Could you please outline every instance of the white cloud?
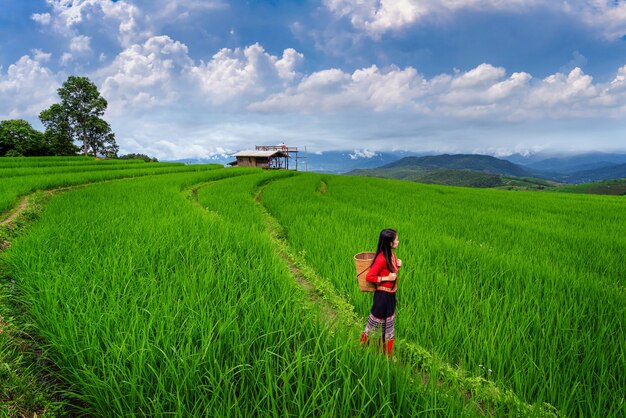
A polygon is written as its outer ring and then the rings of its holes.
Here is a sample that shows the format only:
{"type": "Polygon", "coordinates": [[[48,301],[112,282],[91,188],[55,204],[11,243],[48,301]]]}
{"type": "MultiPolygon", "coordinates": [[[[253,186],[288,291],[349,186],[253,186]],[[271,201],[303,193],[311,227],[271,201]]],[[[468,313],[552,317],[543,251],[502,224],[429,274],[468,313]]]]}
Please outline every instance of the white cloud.
{"type": "Polygon", "coordinates": [[[31,53],[34,59],[34,61],[36,61],[40,63],[47,62],[51,59],[52,55],[51,53],[46,53],[39,49],[33,49],[32,48],[31,53]]]}
{"type": "Polygon", "coordinates": [[[140,7],[144,10],[150,10],[151,15],[157,24],[161,21],[170,21],[174,19],[187,19],[192,16],[202,12],[220,10],[228,7],[227,1],[217,0],[179,0],[175,1],[167,0],[144,0],[136,3],[142,3],[140,7]]]}
{"type": "Polygon", "coordinates": [[[25,118],[34,121],[39,113],[57,100],[56,89],[60,84],[54,74],[41,63],[49,60],[49,55],[36,50],[33,58],[27,55],[23,56],[15,63],[9,66],[5,74],[0,67],[0,97],[6,98],[0,102],[0,119],[25,118]]]}
{"type": "Polygon", "coordinates": [[[35,13],[31,15],[32,20],[39,23],[43,25],[48,25],[51,21],[51,15],[48,13],[35,13]]]}
{"type": "Polygon", "coordinates": [[[355,149],[353,154],[349,154],[351,160],[356,160],[360,158],[365,158],[367,159],[372,158],[378,155],[378,153],[374,151],[371,151],[367,149],[363,149],[361,150],[355,149]]]}
{"type": "Polygon", "coordinates": [[[141,45],[137,44],[131,46],[120,53],[109,66],[105,67],[97,72],[96,76],[101,82],[101,94],[109,101],[112,112],[120,112],[128,108],[144,109],[159,105],[163,106],[168,105],[179,96],[180,76],[184,69],[193,63],[188,56],[187,46],[166,36],[156,36],[149,39],[141,45]]]}
{"type": "Polygon", "coordinates": [[[477,8],[483,10],[487,9],[496,10],[524,10],[531,6],[544,2],[546,0],[324,0],[325,6],[338,17],[345,17],[349,19],[354,27],[365,31],[375,36],[391,30],[399,29],[417,23],[430,16],[446,15],[462,9],[468,9],[477,8]]]}
{"type": "Polygon", "coordinates": [[[141,26],[138,21],[144,19],[146,15],[141,13],[140,8],[124,0],[115,2],[108,0],[46,0],[52,9],[49,19],[56,31],[69,37],[74,37],[86,31],[94,31],[94,33],[109,33],[116,37],[123,46],[127,46],[134,42],[150,37],[150,32],[141,26]]]}
{"type": "Polygon", "coordinates": [[[252,98],[280,89],[299,76],[295,69],[304,56],[290,48],[285,50],[281,58],[268,54],[260,44],[254,44],[242,49],[229,49],[225,48],[216,53],[209,62],[202,62],[189,70],[190,78],[199,84],[201,90],[208,100],[214,103],[224,103],[240,97],[252,98]]]}
{"type": "Polygon", "coordinates": [[[580,18],[584,22],[600,31],[606,39],[616,39],[626,35],[626,2],[622,0],[595,0],[573,1],[570,0],[563,3],[563,9],[565,12],[580,18]]]}
{"type": "Polygon", "coordinates": [[[79,35],[72,38],[70,42],[70,50],[75,53],[83,53],[91,51],[90,42],[91,38],[87,36],[83,35],[79,35]]]}
{"type": "Polygon", "coordinates": [[[422,117],[432,116],[441,118],[482,119],[489,121],[534,120],[543,118],[592,117],[605,117],[610,109],[612,115],[620,114],[624,116],[626,81],[626,67],[620,68],[614,80],[609,83],[594,83],[593,78],[577,68],[566,74],[556,73],[542,80],[535,80],[529,73],[515,72],[507,77],[505,68],[482,64],[464,73],[442,74],[428,80],[411,67],[400,69],[395,67],[382,71],[375,66],[356,70],[352,74],[336,69],[323,70],[306,76],[298,83],[249,105],[250,110],[260,112],[324,113],[351,112],[357,109],[368,110],[383,114],[398,111],[422,117]]]}
{"type": "Polygon", "coordinates": [[[32,19],[42,24],[51,24],[55,31],[71,38],[80,35],[101,36],[105,34],[117,40],[122,47],[128,47],[137,43],[142,43],[157,34],[161,34],[163,26],[168,25],[177,20],[185,20],[191,17],[195,17],[200,13],[209,13],[229,6],[225,1],[217,0],[138,0],[134,1],[126,0],[113,1],[109,0],[46,0],[51,9],[51,13],[36,13],[32,15],[32,19]]]}
{"type": "Polygon", "coordinates": [[[60,59],[61,66],[62,65],[66,65],[70,63],[73,59],[73,55],[70,53],[66,53],[68,52],[64,53],[63,53],[60,59]]]}
{"type": "Polygon", "coordinates": [[[501,67],[494,67],[489,64],[484,63],[471,70],[455,78],[452,83],[452,88],[465,88],[478,87],[490,85],[502,78],[505,74],[505,69],[501,67]]]}
{"type": "Polygon", "coordinates": [[[109,102],[110,112],[117,114],[133,109],[139,111],[154,107],[174,106],[178,108],[226,104],[231,108],[240,108],[241,103],[246,103],[275,91],[280,91],[301,76],[296,71],[297,64],[303,59],[303,55],[292,49],[286,49],[280,57],[269,54],[259,45],[255,44],[243,49],[223,49],[217,52],[209,62],[195,62],[190,58],[187,46],[166,36],[153,36],[143,43],[131,45],[116,56],[110,64],[95,73],[95,77],[101,86],[101,93],[109,102]]]}
{"type": "Polygon", "coordinates": [[[541,109],[541,112],[550,112],[557,115],[561,112],[565,114],[570,114],[579,110],[585,112],[594,110],[589,105],[589,100],[598,96],[601,89],[594,85],[592,77],[586,74],[579,68],[575,68],[568,74],[557,73],[545,78],[539,85],[529,92],[526,105],[527,109],[541,109]]]}
{"type": "Polygon", "coordinates": [[[289,88],[282,92],[272,95],[264,100],[250,104],[249,109],[257,111],[272,111],[276,109],[298,109],[306,112],[329,111],[336,109],[348,109],[353,107],[368,108],[381,111],[408,104],[414,99],[424,94],[424,79],[411,67],[402,70],[394,66],[386,71],[381,71],[376,65],[366,68],[360,69],[351,74],[335,69],[324,70],[312,74],[304,78],[297,86],[289,88]]]}
{"type": "Polygon", "coordinates": [[[626,34],[626,2],[613,0],[567,0],[560,2],[549,0],[324,0],[325,6],[338,17],[348,19],[355,28],[362,30],[372,36],[377,37],[386,32],[400,29],[423,22],[426,19],[434,19],[449,16],[461,10],[498,11],[525,13],[532,9],[542,9],[571,16],[593,27],[609,39],[620,38],[626,34]]]}

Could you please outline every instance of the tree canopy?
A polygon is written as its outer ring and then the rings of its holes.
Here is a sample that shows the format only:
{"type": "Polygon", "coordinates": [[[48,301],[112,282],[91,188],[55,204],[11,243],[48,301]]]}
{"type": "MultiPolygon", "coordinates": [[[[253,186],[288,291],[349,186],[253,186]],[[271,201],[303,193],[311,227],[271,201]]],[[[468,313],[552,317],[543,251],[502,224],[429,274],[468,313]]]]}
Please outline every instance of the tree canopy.
{"type": "Polygon", "coordinates": [[[8,120],[0,121],[0,156],[8,155],[19,156],[50,155],[50,147],[42,133],[34,129],[29,122],[21,119],[8,120]]]}
{"type": "Polygon", "coordinates": [[[107,107],[107,102],[100,94],[96,86],[86,77],[70,76],[57,91],[61,102],[54,104],[39,113],[39,118],[45,129],[44,133],[37,131],[26,120],[18,119],[0,121],[0,156],[21,156],[74,155],[80,150],[74,142],[82,142],[83,153],[86,157],[90,150],[93,156],[100,156],[116,158],[119,150],[111,126],[102,117],[107,107]]]}
{"type": "Polygon", "coordinates": [[[54,104],[47,109],[42,111],[38,117],[46,129],[44,134],[47,141],[51,146],[51,155],[74,155],[80,150],[74,143],[72,131],[68,118],[67,113],[60,104],[54,104]]]}
{"type": "Polygon", "coordinates": [[[84,155],[87,155],[90,149],[94,156],[116,157],[118,151],[118,147],[115,140],[115,136],[110,126],[102,117],[107,107],[108,103],[100,94],[95,84],[86,77],[70,76],[57,91],[62,103],[52,105],[40,113],[39,117],[42,123],[46,128],[46,134],[50,142],[57,144],[59,149],[63,149],[69,152],[76,152],[74,141],[82,142],[84,155]]]}

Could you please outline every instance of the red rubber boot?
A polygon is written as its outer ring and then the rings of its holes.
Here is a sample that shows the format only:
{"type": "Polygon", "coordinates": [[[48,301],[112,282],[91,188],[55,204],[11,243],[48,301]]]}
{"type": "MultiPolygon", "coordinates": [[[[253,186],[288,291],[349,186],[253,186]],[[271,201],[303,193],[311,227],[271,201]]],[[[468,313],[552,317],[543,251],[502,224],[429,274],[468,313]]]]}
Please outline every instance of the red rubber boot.
{"type": "Polygon", "coordinates": [[[387,341],[386,340],[384,350],[389,358],[393,357],[392,356],[393,347],[394,343],[394,339],[391,339],[387,341]]]}

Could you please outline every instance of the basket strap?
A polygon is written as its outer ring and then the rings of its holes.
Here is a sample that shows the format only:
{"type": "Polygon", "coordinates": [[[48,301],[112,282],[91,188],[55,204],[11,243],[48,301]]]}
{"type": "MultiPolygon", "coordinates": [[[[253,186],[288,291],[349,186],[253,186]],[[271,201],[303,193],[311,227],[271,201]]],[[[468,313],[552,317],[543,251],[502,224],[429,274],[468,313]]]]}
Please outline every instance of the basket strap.
{"type": "Polygon", "coordinates": [[[368,267],[356,275],[359,276],[360,276],[364,273],[369,269],[372,268],[370,267],[372,266],[368,267]]]}

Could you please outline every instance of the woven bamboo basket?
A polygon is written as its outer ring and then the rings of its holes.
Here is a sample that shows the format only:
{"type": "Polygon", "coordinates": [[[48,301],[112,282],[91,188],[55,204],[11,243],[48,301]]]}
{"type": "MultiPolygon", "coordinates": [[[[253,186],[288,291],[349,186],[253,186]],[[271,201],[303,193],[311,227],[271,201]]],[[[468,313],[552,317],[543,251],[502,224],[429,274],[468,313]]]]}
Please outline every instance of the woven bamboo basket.
{"type": "Polygon", "coordinates": [[[373,252],[362,252],[355,255],[354,258],[355,268],[356,266],[357,279],[360,291],[365,292],[374,292],[376,289],[376,284],[366,281],[366,277],[369,270],[374,259],[375,253],[373,252]]]}

